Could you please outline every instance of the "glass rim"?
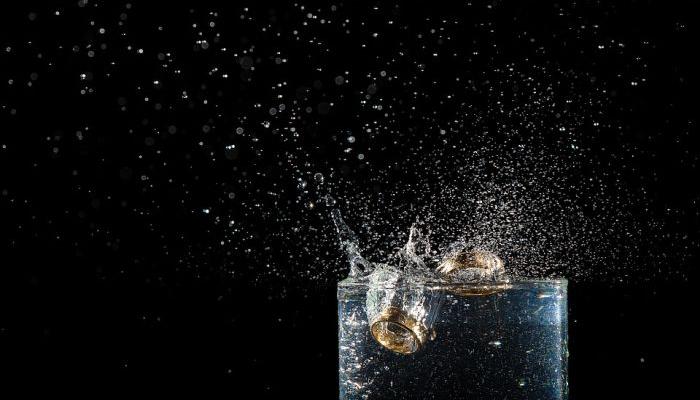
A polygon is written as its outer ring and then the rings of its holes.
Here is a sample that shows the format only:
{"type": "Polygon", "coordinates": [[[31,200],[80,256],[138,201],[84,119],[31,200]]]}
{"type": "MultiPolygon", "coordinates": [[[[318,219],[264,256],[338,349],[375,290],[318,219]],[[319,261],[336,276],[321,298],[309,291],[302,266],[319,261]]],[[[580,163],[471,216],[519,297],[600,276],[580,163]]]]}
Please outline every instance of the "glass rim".
{"type": "Polygon", "coordinates": [[[352,278],[347,278],[340,281],[337,285],[338,289],[366,288],[370,287],[375,288],[388,288],[386,289],[405,287],[418,287],[430,289],[438,289],[473,288],[486,289],[490,288],[499,289],[506,289],[523,288],[543,286],[568,288],[568,280],[565,278],[532,278],[514,277],[507,281],[497,282],[449,282],[433,280],[417,281],[403,281],[396,283],[378,284],[363,280],[359,280],[352,278]]]}

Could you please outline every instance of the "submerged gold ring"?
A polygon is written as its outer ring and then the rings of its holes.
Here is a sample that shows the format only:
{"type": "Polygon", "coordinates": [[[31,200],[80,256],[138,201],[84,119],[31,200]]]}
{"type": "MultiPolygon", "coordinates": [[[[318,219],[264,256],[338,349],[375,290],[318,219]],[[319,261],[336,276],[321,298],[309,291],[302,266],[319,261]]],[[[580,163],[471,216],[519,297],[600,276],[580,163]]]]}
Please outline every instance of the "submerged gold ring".
{"type": "Polygon", "coordinates": [[[373,320],[370,330],[372,335],[376,341],[384,347],[397,353],[404,354],[410,354],[415,352],[420,349],[431,336],[429,330],[421,323],[397,307],[391,306],[383,310],[380,315],[373,320]]]}

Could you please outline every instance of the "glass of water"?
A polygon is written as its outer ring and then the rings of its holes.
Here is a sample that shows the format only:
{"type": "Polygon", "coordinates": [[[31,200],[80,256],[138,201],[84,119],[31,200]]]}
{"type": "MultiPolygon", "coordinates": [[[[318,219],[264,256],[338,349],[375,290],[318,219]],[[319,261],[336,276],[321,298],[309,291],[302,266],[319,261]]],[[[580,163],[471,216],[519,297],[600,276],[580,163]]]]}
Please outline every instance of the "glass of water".
{"type": "Polygon", "coordinates": [[[347,279],[338,284],[339,348],[339,399],[507,399],[558,400],[567,398],[567,281],[562,279],[542,280],[512,280],[506,283],[466,284],[425,283],[398,281],[385,283],[347,279]]]}

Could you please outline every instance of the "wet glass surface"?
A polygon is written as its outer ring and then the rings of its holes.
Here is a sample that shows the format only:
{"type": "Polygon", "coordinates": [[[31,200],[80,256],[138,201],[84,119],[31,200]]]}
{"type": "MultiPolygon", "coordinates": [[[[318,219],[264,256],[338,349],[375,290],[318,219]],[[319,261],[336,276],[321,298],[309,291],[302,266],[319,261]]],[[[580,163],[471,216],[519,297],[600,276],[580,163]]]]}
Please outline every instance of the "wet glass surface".
{"type": "MultiPolygon", "coordinates": [[[[566,281],[556,280],[512,282],[508,285],[427,285],[406,284],[395,287],[374,287],[345,280],[338,287],[339,333],[339,378],[341,399],[443,399],[466,398],[491,399],[567,399],[567,330],[566,281]],[[374,323],[387,324],[376,315],[394,319],[393,323],[419,333],[423,329],[429,332],[424,341],[419,341],[414,352],[398,351],[390,346],[396,342],[377,341],[374,323]]],[[[406,336],[406,329],[399,329],[400,338],[406,336]]]]}

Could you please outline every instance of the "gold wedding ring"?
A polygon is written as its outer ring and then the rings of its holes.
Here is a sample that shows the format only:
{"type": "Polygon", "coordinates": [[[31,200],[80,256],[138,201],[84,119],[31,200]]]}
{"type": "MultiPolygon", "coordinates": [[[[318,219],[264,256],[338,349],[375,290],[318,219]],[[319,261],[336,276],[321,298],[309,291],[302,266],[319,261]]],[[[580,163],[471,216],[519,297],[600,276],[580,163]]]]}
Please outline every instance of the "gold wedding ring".
{"type": "Polygon", "coordinates": [[[415,319],[398,308],[393,306],[387,308],[376,318],[372,321],[370,330],[372,335],[376,341],[386,348],[397,353],[404,354],[410,354],[415,352],[421,348],[431,336],[429,330],[423,325],[415,319]]]}
{"type": "Polygon", "coordinates": [[[493,279],[504,272],[503,261],[496,255],[490,252],[482,250],[472,250],[455,252],[444,258],[435,270],[449,280],[453,280],[459,286],[449,289],[453,294],[464,296],[482,296],[494,294],[506,289],[509,287],[508,283],[493,279]],[[472,284],[468,281],[463,283],[456,279],[458,274],[470,272],[471,277],[474,281],[472,284]],[[482,279],[474,279],[476,277],[482,277],[482,279]]]}

